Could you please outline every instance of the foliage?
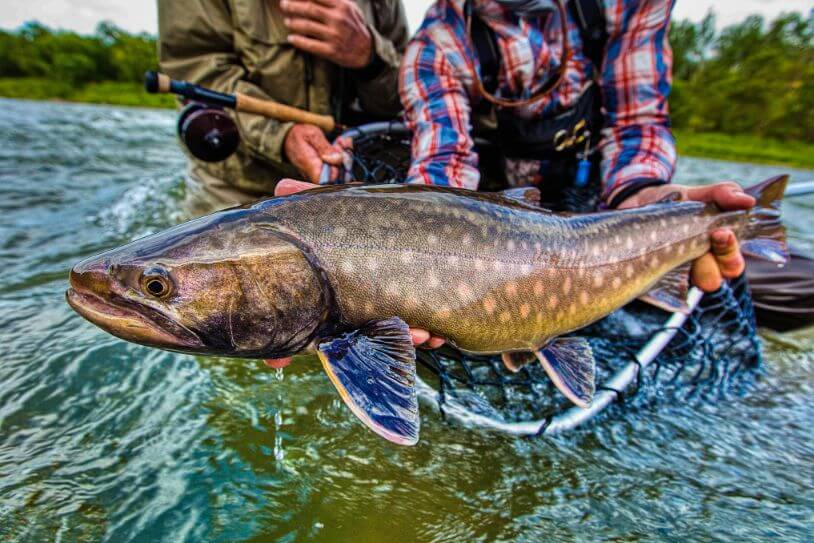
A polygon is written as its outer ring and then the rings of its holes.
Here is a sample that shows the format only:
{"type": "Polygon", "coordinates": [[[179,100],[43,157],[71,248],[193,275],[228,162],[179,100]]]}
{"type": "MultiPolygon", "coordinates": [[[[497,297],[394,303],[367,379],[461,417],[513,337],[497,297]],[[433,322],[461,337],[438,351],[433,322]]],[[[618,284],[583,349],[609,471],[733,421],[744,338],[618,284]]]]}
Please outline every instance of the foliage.
{"type": "Polygon", "coordinates": [[[140,82],[145,71],[157,68],[156,39],[148,34],[130,34],[107,22],[100,23],[92,36],[83,36],[73,32],[52,30],[36,22],[28,22],[14,32],[0,31],[0,77],[46,78],[76,86],[98,81],[140,82]]]}
{"type": "Polygon", "coordinates": [[[814,14],[806,20],[800,13],[784,14],[768,24],[759,16],[752,16],[739,24],[728,27],[716,33],[713,14],[697,24],[686,21],[677,22],[672,26],[670,37],[674,55],[674,85],[670,105],[675,128],[699,132],[717,132],[729,134],[747,134],[768,138],[814,142],[814,14]]]}

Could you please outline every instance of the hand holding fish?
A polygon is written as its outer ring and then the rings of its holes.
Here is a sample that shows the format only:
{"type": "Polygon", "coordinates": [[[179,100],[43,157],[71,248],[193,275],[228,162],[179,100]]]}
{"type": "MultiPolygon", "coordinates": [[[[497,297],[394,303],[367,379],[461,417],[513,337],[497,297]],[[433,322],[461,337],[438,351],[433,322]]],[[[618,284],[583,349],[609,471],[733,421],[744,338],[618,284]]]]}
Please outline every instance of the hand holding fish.
{"type": "MultiPolygon", "coordinates": [[[[672,194],[678,194],[681,201],[697,201],[715,204],[724,211],[745,210],[752,208],[756,203],[755,198],[745,193],[740,185],[730,181],[699,187],[676,185],[667,185],[645,188],[621,204],[618,209],[625,209],[639,207],[661,200],[672,194]]],[[[733,279],[738,277],[745,271],[745,261],[741,253],[737,238],[730,229],[719,229],[711,233],[711,251],[698,259],[693,264],[691,276],[693,283],[705,292],[713,292],[720,289],[723,279],[733,279]]]]}
{"type": "Polygon", "coordinates": [[[373,50],[373,39],[362,12],[358,5],[350,0],[281,0],[280,6],[285,16],[284,23],[290,32],[287,40],[297,48],[330,61],[342,67],[357,69],[366,67],[371,61],[373,50]]]}

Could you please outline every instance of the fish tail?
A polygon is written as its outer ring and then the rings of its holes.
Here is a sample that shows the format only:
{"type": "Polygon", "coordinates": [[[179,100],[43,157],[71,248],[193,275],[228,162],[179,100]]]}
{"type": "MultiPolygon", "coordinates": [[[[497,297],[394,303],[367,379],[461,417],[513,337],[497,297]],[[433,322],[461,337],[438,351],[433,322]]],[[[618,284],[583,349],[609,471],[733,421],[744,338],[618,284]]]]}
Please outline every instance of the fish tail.
{"type": "Polygon", "coordinates": [[[757,201],[756,205],[746,215],[746,220],[741,236],[742,240],[741,245],[742,251],[746,254],[781,265],[786,263],[789,258],[789,253],[786,238],[786,230],[781,220],[780,207],[789,179],[787,175],[783,175],[770,178],[749,188],[745,189],[746,193],[754,197],[757,201]]]}

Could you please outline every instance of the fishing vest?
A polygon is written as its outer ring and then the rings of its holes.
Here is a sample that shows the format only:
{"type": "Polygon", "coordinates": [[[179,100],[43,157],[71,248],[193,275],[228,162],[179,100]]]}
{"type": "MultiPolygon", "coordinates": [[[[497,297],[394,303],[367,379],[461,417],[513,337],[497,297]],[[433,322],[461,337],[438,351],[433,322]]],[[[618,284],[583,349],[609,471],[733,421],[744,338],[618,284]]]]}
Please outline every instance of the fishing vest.
{"type": "MultiPolygon", "coordinates": [[[[594,83],[588,86],[574,106],[555,115],[526,119],[515,116],[511,108],[496,108],[486,100],[482,100],[475,112],[479,117],[492,117],[492,126],[478,128],[478,135],[499,143],[505,157],[559,160],[571,158],[585,148],[585,139],[579,137],[589,131],[592,148],[598,142],[604,121],[601,109],[602,105],[598,82],[598,72],[601,67],[608,37],[602,0],[568,0],[566,8],[578,25],[584,54],[594,65],[594,83]]],[[[467,0],[465,9],[472,9],[471,35],[481,68],[481,80],[486,91],[494,95],[498,87],[501,56],[494,31],[479,18],[472,7],[472,0],[467,0]]]]}

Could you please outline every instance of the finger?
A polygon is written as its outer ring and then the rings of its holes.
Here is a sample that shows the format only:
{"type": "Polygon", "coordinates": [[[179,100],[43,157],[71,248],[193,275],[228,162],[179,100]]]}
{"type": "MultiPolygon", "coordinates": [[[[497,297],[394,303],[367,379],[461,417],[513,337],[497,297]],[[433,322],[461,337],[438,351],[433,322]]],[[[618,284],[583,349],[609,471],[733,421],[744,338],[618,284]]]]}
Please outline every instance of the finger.
{"type": "Polygon", "coordinates": [[[721,287],[722,281],[721,271],[715,258],[711,253],[707,253],[695,261],[692,266],[691,278],[693,284],[705,292],[715,292],[721,287]]]}
{"type": "Polygon", "coordinates": [[[312,183],[285,178],[279,181],[275,187],[274,194],[276,196],[286,196],[314,188],[312,183]]]}
{"type": "Polygon", "coordinates": [[[276,369],[281,369],[287,367],[291,363],[292,359],[291,357],[275,359],[267,359],[263,362],[269,367],[276,369]]]}
{"type": "Polygon", "coordinates": [[[353,139],[349,137],[345,136],[341,136],[335,140],[334,145],[345,151],[349,151],[353,149],[353,139]]]}
{"type": "Polygon", "coordinates": [[[332,145],[321,131],[315,131],[313,134],[309,135],[309,141],[314,149],[319,155],[321,160],[335,166],[341,166],[343,158],[342,149],[337,146],[332,145]]]}
{"type": "Polygon", "coordinates": [[[414,346],[418,346],[422,345],[427,342],[430,338],[430,333],[426,330],[414,328],[410,328],[409,332],[414,346]]]}
{"type": "Polygon", "coordinates": [[[723,278],[730,279],[734,279],[741,276],[745,270],[745,261],[741,253],[737,238],[732,230],[726,229],[721,229],[711,233],[711,242],[712,252],[715,258],[723,278]]]}
{"type": "Polygon", "coordinates": [[[321,4],[308,0],[281,0],[280,7],[286,17],[301,17],[311,19],[317,21],[326,21],[330,19],[331,11],[321,4]]]}
{"type": "Polygon", "coordinates": [[[445,344],[445,339],[435,336],[431,336],[429,340],[425,343],[424,347],[431,349],[435,349],[439,348],[445,344]]]}
{"type": "Polygon", "coordinates": [[[295,47],[301,50],[329,60],[334,56],[336,52],[331,44],[318,40],[297,34],[290,34],[287,39],[295,47]]]}
{"type": "Polygon", "coordinates": [[[748,209],[754,206],[756,202],[753,197],[745,193],[741,187],[736,183],[732,182],[723,182],[715,185],[704,187],[696,187],[688,188],[687,193],[689,199],[697,201],[710,202],[714,203],[724,210],[729,210],[748,209]]]}
{"type": "Polygon", "coordinates": [[[322,41],[328,41],[333,35],[331,29],[320,22],[314,20],[301,17],[290,18],[286,17],[283,22],[291,33],[303,35],[322,41]]]}

